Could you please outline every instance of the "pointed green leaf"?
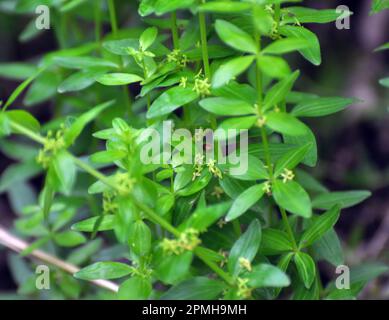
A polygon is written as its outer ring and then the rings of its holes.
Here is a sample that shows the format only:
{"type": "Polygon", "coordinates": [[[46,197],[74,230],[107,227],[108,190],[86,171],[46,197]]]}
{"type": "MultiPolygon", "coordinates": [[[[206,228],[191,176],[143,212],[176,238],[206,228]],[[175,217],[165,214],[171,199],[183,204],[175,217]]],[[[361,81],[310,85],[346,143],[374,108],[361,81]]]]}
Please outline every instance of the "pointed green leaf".
{"type": "Polygon", "coordinates": [[[308,289],[311,287],[316,275],[316,268],[315,263],[311,257],[311,256],[305,253],[301,252],[297,252],[294,256],[294,260],[298,271],[298,273],[306,288],[308,289]]]}
{"type": "Polygon", "coordinates": [[[217,69],[214,75],[212,80],[212,84],[213,88],[218,88],[228,83],[233,79],[238,76],[246,70],[253,62],[255,58],[254,56],[244,56],[242,57],[234,58],[223,64],[217,69]]]}
{"type": "Polygon", "coordinates": [[[255,219],[249,226],[243,235],[236,241],[231,250],[229,255],[228,264],[228,268],[229,272],[235,276],[243,269],[239,262],[239,259],[242,258],[246,259],[251,262],[257,254],[260,245],[261,239],[261,226],[259,220],[255,219]]]}
{"type": "Polygon", "coordinates": [[[231,221],[239,217],[260,200],[264,194],[264,183],[259,185],[255,185],[251,187],[245,191],[236,198],[229,211],[226,217],[226,221],[231,221]]]}
{"type": "Polygon", "coordinates": [[[224,20],[216,20],[215,27],[217,33],[224,43],[239,51],[252,53],[256,54],[258,50],[258,47],[251,36],[233,24],[224,20]]]}
{"type": "Polygon", "coordinates": [[[316,99],[307,100],[298,104],[293,110],[292,113],[295,117],[320,117],[336,113],[343,110],[348,106],[354,103],[355,101],[354,99],[338,98],[314,98],[316,99]]]}
{"type": "Polygon", "coordinates": [[[212,98],[203,99],[199,102],[200,106],[207,111],[218,115],[227,116],[235,116],[244,115],[255,114],[255,110],[253,106],[242,100],[232,99],[221,97],[214,97],[212,98]]]}
{"type": "Polygon", "coordinates": [[[285,183],[279,180],[275,180],[273,184],[273,196],[277,204],[286,210],[297,215],[301,216],[305,218],[310,218],[312,214],[311,202],[309,196],[305,190],[296,182],[292,181],[285,183]]]}
{"type": "Polygon", "coordinates": [[[303,136],[309,133],[307,126],[302,122],[293,116],[289,114],[281,112],[271,112],[266,115],[266,126],[275,131],[286,135],[295,136],[303,136]]]}
{"type": "Polygon", "coordinates": [[[371,196],[371,192],[367,191],[347,191],[343,192],[336,192],[324,193],[319,195],[313,199],[312,204],[314,208],[326,210],[331,209],[335,205],[339,204],[342,209],[351,207],[356,205],[362,202],[371,196]]]}
{"type": "Polygon", "coordinates": [[[197,99],[198,97],[197,93],[190,88],[174,87],[166,91],[155,100],[151,106],[147,113],[147,118],[150,119],[163,116],[172,112],[178,108],[187,104],[197,99]]]}
{"type": "Polygon", "coordinates": [[[317,218],[313,220],[312,224],[305,230],[300,240],[300,247],[307,247],[311,245],[316,241],[322,237],[325,233],[333,227],[339,218],[340,212],[340,206],[336,205],[328,211],[317,218]]]}

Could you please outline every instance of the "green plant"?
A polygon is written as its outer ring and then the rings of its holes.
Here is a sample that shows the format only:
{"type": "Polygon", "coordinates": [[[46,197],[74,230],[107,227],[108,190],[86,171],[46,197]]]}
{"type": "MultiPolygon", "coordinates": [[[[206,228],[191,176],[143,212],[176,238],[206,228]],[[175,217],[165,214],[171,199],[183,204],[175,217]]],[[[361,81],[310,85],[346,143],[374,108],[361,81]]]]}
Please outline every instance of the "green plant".
{"type": "MultiPolygon", "coordinates": [[[[381,12],[385,10],[389,9],[389,1],[383,0],[374,0],[372,4],[371,15],[373,15],[381,12]]],[[[387,43],[386,43],[376,49],[375,52],[380,52],[389,49],[389,42],[387,43]]],[[[381,85],[385,87],[389,87],[389,78],[387,77],[388,78],[383,78],[379,81],[381,85]]]]}
{"type": "MultiPolygon", "coordinates": [[[[355,99],[319,96],[292,90],[301,73],[292,70],[283,55],[298,52],[313,65],[321,65],[321,52],[317,36],[302,25],[306,23],[330,23],[340,16],[334,9],[318,10],[295,6],[293,1],[263,0],[240,1],[144,0],[139,3],[139,14],[149,27],[119,28],[114,1],[48,1],[54,16],[55,32],[61,49],[44,55],[36,68],[26,64],[2,64],[0,70],[1,75],[24,80],[4,104],[0,117],[0,132],[3,137],[14,135],[27,137],[36,143],[32,145],[22,139],[2,140],[1,151],[20,162],[9,167],[2,175],[0,189],[14,195],[30,188],[26,181],[40,174],[45,176],[37,203],[23,203],[15,209],[21,215],[15,224],[17,232],[36,240],[22,254],[27,255],[37,248],[53,251],[65,260],[85,267],[73,276],[80,280],[117,279],[121,283],[117,297],[124,299],[252,299],[274,299],[278,297],[290,297],[294,299],[331,299],[356,298],[366,283],[387,269],[378,264],[362,266],[353,271],[350,290],[339,290],[331,282],[327,287],[323,286],[317,264],[318,260],[325,260],[335,266],[345,263],[340,243],[334,228],[342,209],[358,204],[371,194],[367,191],[331,192],[299,165],[315,167],[318,159],[315,135],[301,119],[324,116],[338,112],[354,103],[355,99]],[[143,164],[141,154],[144,144],[139,138],[146,127],[161,131],[163,120],[171,120],[177,128],[198,129],[249,129],[248,171],[239,175],[233,174],[231,163],[219,164],[218,157],[207,163],[183,164],[176,159],[169,163],[143,164]],[[55,117],[43,127],[28,111],[10,108],[29,85],[23,104],[30,107],[49,100],[54,102],[55,117]],[[79,18],[95,24],[95,36],[80,31],[79,18]],[[109,18],[112,33],[102,36],[102,25],[109,18]],[[140,93],[133,99],[129,84],[140,84],[140,93]],[[99,235],[104,235],[105,253],[95,256],[103,246],[99,235]],[[66,28],[77,30],[73,39],[67,35],[66,28]],[[92,3],[96,12],[89,12],[92,3]]],[[[55,294],[61,298],[90,297],[94,291],[57,269],[55,294]]],[[[41,1],[16,1],[15,12],[31,12],[41,1]]],[[[35,274],[31,274],[19,290],[24,294],[38,294],[34,287],[35,274]]],[[[121,4],[121,12],[137,4],[121,4]]],[[[223,144],[223,138],[217,137],[216,147],[223,144]]],[[[195,138],[189,147],[197,151],[195,138]]],[[[179,147],[179,141],[173,141],[173,147],[179,147]]],[[[97,297],[107,297],[100,290],[97,297]]]]}

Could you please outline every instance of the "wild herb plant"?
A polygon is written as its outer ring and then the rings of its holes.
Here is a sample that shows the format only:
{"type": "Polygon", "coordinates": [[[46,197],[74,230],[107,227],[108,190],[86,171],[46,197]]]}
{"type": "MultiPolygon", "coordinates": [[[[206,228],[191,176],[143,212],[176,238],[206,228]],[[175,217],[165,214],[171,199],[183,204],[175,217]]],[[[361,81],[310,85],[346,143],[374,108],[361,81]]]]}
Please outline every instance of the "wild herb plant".
{"type": "MultiPolygon", "coordinates": [[[[23,81],[4,103],[0,115],[1,151],[16,162],[2,174],[0,189],[14,199],[14,209],[20,216],[15,223],[16,232],[35,242],[22,253],[27,256],[39,247],[83,268],[73,278],[57,268],[53,271],[51,296],[63,298],[109,297],[108,293],[81,280],[115,280],[121,286],[113,298],[130,299],[333,299],[356,298],[367,282],[387,269],[379,265],[363,265],[351,270],[350,289],[342,289],[335,286],[336,273],[330,283],[323,283],[317,263],[324,260],[336,267],[345,263],[340,241],[334,229],[342,209],[357,205],[371,194],[367,191],[330,191],[310,174],[306,167],[316,167],[318,159],[315,135],[304,121],[309,118],[327,116],[341,111],[355,102],[354,98],[326,97],[294,90],[301,73],[289,65],[286,55],[299,53],[310,63],[318,67],[322,61],[318,37],[304,25],[308,23],[332,23],[340,16],[335,9],[317,10],[301,6],[294,0],[198,1],[194,0],[92,1],[18,0],[9,2],[8,10],[15,13],[32,13],[40,3],[50,6],[52,23],[60,48],[41,57],[33,64],[9,63],[0,65],[0,75],[23,81]],[[168,163],[143,163],[141,154],[144,143],[139,138],[147,127],[162,131],[164,121],[169,121],[176,128],[187,128],[194,135],[196,129],[227,129],[249,130],[248,169],[244,174],[234,174],[230,163],[219,164],[218,156],[207,162],[196,161],[192,166],[174,158],[168,163]],[[49,101],[54,117],[43,125],[26,108],[49,101]],[[141,23],[133,27],[122,26],[119,13],[138,9],[141,23]],[[36,200],[29,179],[42,175],[42,188],[36,200]],[[112,31],[104,35],[103,29],[109,21],[112,31]],[[84,26],[94,23],[94,33],[84,26]],[[23,106],[18,98],[25,91],[23,106]]],[[[22,281],[19,293],[32,296],[41,294],[35,287],[35,273],[30,269],[30,275],[22,281]]],[[[28,40],[38,34],[31,22],[20,39],[28,40]]],[[[197,153],[196,142],[203,141],[204,136],[195,135],[191,147],[197,153]]],[[[15,257],[11,262],[19,271],[22,261],[15,257]]],[[[216,147],[226,144],[223,137],[216,136],[216,147]]],[[[171,148],[177,147],[179,141],[173,141],[171,148]]]]}

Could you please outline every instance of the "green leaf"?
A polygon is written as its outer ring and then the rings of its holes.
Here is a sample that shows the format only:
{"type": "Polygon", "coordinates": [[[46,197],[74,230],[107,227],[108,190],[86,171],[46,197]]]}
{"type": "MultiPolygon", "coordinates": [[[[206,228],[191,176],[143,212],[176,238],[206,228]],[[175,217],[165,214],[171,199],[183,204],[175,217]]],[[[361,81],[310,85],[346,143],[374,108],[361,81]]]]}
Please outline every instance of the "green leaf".
{"type": "Polygon", "coordinates": [[[305,218],[310,218],[312,214],[311,203],[309,196],[305,190],[296,182],[292,181],[285,183],[279,180],[275,180],[273,184],[273,196],[277,204],[286,210],[297,215],[301,216],[305,218]]]}
{"type": "Polygon", "coordinates": [[[104,74],[99,76],[94,79],[101,84],[108,86],[128,85],[129,84],[137,82],[143,81],[143,78],[135,74],[121,73],[111,73],[107,74],[104,74]]]}
{"type": "Polygon", "coordinates": [[[386,50],[389,50],[389,42],[386,43],[382,45],[373,51],[378,52],[386,50]]]}
{"type": "Polygon", "coordinates": [[[82,70],[71,75],[62,82],[59,86],[57,90],[59,93],[74,92],[84,90],[92,85],[97,81],[94,79],[107,72],[101,69],[97,70],[93,70],[82,70]]]}
{"type": "Polygon", "coordinates": [[[293,116],[289,114],[281,112],[271,112],[266,115],[266,126],[275,131],[286,135],[295,136],[303,136],[309,133],[307,126],[302,122],[293,116]]]}
{"type": "Polygon", "coordinates": [[[197,99],[198,97],[197,93],[190,88],[174,87],[166,91],[155,100],[151,106],[147,113],[147,118],[150,119],[163,116],[172,112],[178,108],[187,104],[197,99]]]}
{"type": "Polygon", "coordinates": [[[150,279],[139,276],[134,276],[121,284],[119,288],[118,296],[120,300],[146,300],[150,295],[152,291],[152,285],[150,279]]]}
{"type": "Polygon", "coordinates": [[[326,9],[320,10],[304,7],[287,7],[288,14],[283,21],[285,23],[294,23],[297,21],[300,23],[327,23],[335,21],[340,17],[345,18],[350,16],[353,14],[350,11],[340,12],[336,9],[326,9]]]}
{"type": "Polygon", "coordinates": [[[260,264],[253,267],[252,271],[244,274],[244,278],[248,279],[248,285],[253,288],[272,287],[286,287],[290,285],[290,281],[288,276],[281,270],[277,267],[273,266],[269,264],[260,264]]]}
{"type": "Polygon", "coordinates": [[[131,224],[129,230],[129,246],[132,251],[139,256],[143,256],[149,253],[151,249],[151,245],[152,237],[150,229],[142,220],[138,220],[131,224]]]}
{"type": "Polygon", "coordinates": [[[44,237],[39,239],[30,244],[29,246],[22,251],[20,253],[21,256],[24,257],[29,255],[34,251],[40,248],[46,244],[50,240],[50,236],[46,236],[44,237]]]}
{"type": "Polygon", "coordinates": [[[317,37],[314,33],[307,29],[301,26],[294,26],[287,25],[283,26],[280,26],[279,31],[282,35],[289,37],[293,37],[306,40],[309,44],[309,47],[304,49],[299,50],[302,56],[313,64],[317,66],[321,64],[322,60],[321,55],[321,50],[319,41],[317,37]]]}
{"type": "MultiPolygon", "coordinates": [[[[23,110],[14,110],[10,111],[7,111],[6,114],[9,120],[18,124],[36,133],[40,133],[40,124],[36,118],[34,117],[29,113],[23,110]]],[[[13,128],[12,127],[12,131],[15,133],[22,133],[17,130],[17,129],[13,128]]]]}
{"type": "Polygon", "coordinates": [[[111,262],[106,261],[102,262],[98,262],[88,266],[75,273],[74,276],[79,279],[86,280],[94,280],[105,279],[107,280],[112,279],[116,279],[121,278],[128,275],[132,273],[133,269],[128,265],[123,263],[115,262],[111,262]]]}
{"type": "Polygon", "coordinates": [[[336,113],[343,110],[348,106],[354,103],[355,101],[354,99],[338,98],[314,98],[316,99],[307,100],[299,104],[293,109],[292,114],[296,117],[320,117],[336,113]]]}
{"type": "Polygon", "coordinates": [[[88,242],[83,246],[72,251],[69,255],[66,260],[67,261],[75,265],[79,265],[83,264],[96,254],[101,250],[103,241],[99,238],[88,242]]]}
{"type": "Polygon", "coordinates": [[[263,230],[262,235],[262,239],[261,243],[260,252],[265,255],[278,255],[286,252],[293,251],[293,247],[291,243],[287,234],[283,231],[276,229],[267,228],[263,230]]]}
{"type": "MultiPolygon", "coordinates": [[[[93,217],[81,221],[76,223],[72,225],[71,229],[75,231],[88,232],[93,232],[95,227],[96,223],[100,217],[93,217]]],[[[104,231],[113,230],[114,228],[115,216],[113,215],[104,215],[102,219],[99,224],[97,231],[104,231]]]]}
{"type": "Polygon", "coordinates": [[[255,114],[255,110],[253,106],[242,100],[232,99],[221,97],[214,97],[210,98],[204,99],[199,102],[200,106],[207,111],[218,115],[227,116],[237,116],[242,115],[255,114]]]}
{"type": "Polygon", "coordinates": [[[287,62],[283,58],[274,56],[261,56],[259,59],[258,63],[259,67],[265,75],[266,75],[272,78],[282,79],[285,78],[290,75],[291,71],[291,70],[287,62]]]}
{"type": "Polygon", "coordinates": [[[242,57],[234,58],[223,64],[218,68],[213,76],[212,83],[212,88],[218,88],[223,86],[242,73],[252,64],[255,58],[254,56],[244,56],[242,57]]]}
{"type": "Polygon", "coordinates": [[[303,283],[298,283],[295,285],[294,292],[292,298],[294,300],[306,300],[310,301],[315,300],[320,300],[320,290],[317,277],[316,277],[313,282],[313,283],[309,289],[307,289],[303,283]]]}
{"type": "Polygon", "coordinates": [[[32,64],[23,63],[19,63],[15,62],[16,63],[1,63],[0,66],[0,76],[8,79],[17,80],[25,80],[35,75],[38,70],[36,66],[32,64]]]}
{"type": "Polygon", "coordinates": [[[177,192],[177,195],[185,197],[196,193],[200,191],[206,187],[212,179],[212,175],[208,172],[210,171],[203,171],[202,175],[195,180],[186,187],[182,189],[177,192]]]}
{"type": "Polygon", "coordinates": [[[171,255],[162,257],[161,261],[159,261],[156,264],[155,274],[158,279],[167,284],[175,284],[184,279],[188,274],[192,262],[193,256],[193,252],[187,251],[182,254],[178,255],[171,255]]]}
{"type": "Polygon", "coordinates": [[[310,147],[302,161],[302,163],[311,167],[315,167],[317,163],[318,159],[318,154],[316,138],[314,134],[308,126],[305,128],[307,129],[307,133],[306,134],[301,136],[297,136],[283,135],[284,139],[284,142],[292,145],[299,146],[303,146],[309,144],[310,144],[310,147]]]}
{"type": "Polygon", "coordinates": [[[334,229],[330,229],[319,239],[313,244],[313,250],[316,260],[323,260],[327,261],[336,267],[340,265],[344,264],[344,256],[341,244],[339,239],[334,229]]]}
{"type": "Polygon", "coordinates": [[[376,14],[384,10],[389,9],[389,0],[373,0],[372,6],[370,14],[376,14]]]}
{"type": "Polygon", "coordinates": [[[20,95],[44,70],[44,68],[37,70],[35,74],[32,75],[21,83],[12,93],[9,97],[4,106],[4,109],[7,109],[20,95]]]}
{"type": "Polygon", "coordinates": [[[250,3],[238,2],[223,1],[219,1],[217,2],[210,2],[201,4],[198,8],[199,11],[204,12],[229,13],[234,13],[242,11],[246,11],[252,7],[250,3]]]}
{"type": "Polygon", "coordinates": [[[196,209],[184,223],[179,226],[179,230],[182,231],[189,228],[194,228],[200,232],[204,232],[208,227],[212,225],[222,217],[226,213],[229,208],[231,204],[230,202],[226,202],[204,207],[200,207],[196,209]]]}
{"type": "Polygon", "coordinates": [[[88,0],[70,0],[60,8],[60,12],[69,12],[75,9],[86,2],[88,0]]]}
{"type": "Polygon", "coordinates": [[[383,86],[389,88],[389,77],[387,78],[380,79],[379,83],[383,86]]]}
{"type": "Polygon", "coordinates": [[[308,289],[311,287],[316,275],[316,268],[315,263],[311,257],[311,256],[303,252],[297,252],[294,256],[294,261],[296,265],[298,273],[306,288],[308,289]]]}
{"type": "Polygon", "coordinates": [[[86,57],[66,56],[56,56],[58,57],[54,57],[53,61],[58,65],[65,68],[72,69],[84,69],[96,67],[106,67],[117,68],[118,66],[117,64],[107,60],[101,59],[103,58],[92,57],[84,56],[86,57]]]}
{"type": "MultiPolygon", "coordinates": [[[[237,172],[233,170],[235,166],[233,165],[228,166],[228,174],[236,179],[240,180],[249,181],[260,180],[264,180],[269,178],[269,174],[263,162],[257,158],[251,155],[248,155],[247,164],[247,169],[244,173],[239,170],[237,172]]],[[[244,169],[242,165],[242,170],[244,169]]]]}
{"type": "Polygon", "coordinates": [[[112,162],[120,160],[124,158],[128,155],[128,153],[122,150],[107,150],[105,151],[101,151],[91,155],[90,160],[95,163],[112,163],[112,162]]]}
{"type": "Polygon", "coordinates": [[[21,182],[26,181],[36,176],[42,172],[42,167],[35,162],[37,161],[29,161],[27,162],[14,164],[10,165],[2,172],[0,180],[0,193],[10,189],[14,185],[21,182]]]}
{"type": "Polygon", "coordinates": [[[9,119],[6,113],[5,112],[1,112],[0,115],[0,138],[5,137],[3,136],[8,136],[10,133],[11,135],[11,129],[9,119]]]}
{"type": "Polygon", "coordinates": [[[309,42],[306,41],[306,39],[292,37],[294,38],[286,38],[278,40],[272,43],[265,48],[262,52],[262,53],[267,54],[283,54],[303,49],[309,47],[309,42]]]}
{"type": "Polygon", "coordinates": [[[239,217],[260,200],[264,194],[264,183],[259,185],[255,185],[251,187],[245,191],[236,198],[229,211],[226,217],[226,221],[231,221],[239,217]]]}
{"type": "Polygon", "coordinates": [[[129,55],[129,48],[136,50],[140,49],[139,48],[139,40],[135,38],[128,38],[130,39],[113,40],[107,41],[103,43],[103,47],[108,51],[116,55],[120,55],[127,56],[129,55]]]}
{"type": "Polygon", "coordinates": [[[213,300],[217,298],[222,292],[225,288],[225,284],[220,281],[203,277],[196,277],[182,282],[175,286],[171,288],[165,293],[161,296],[160,300],[213,300]]]}
{"type": "Polygon", "coordinates": [[[56,154],[51,163],[55,173],[60,183],[61,191],[63,191],[66,195],[70,194],[72,190],[76,180],[77,170],[73,159],[68,152],[64,151],[60,151],[60,152],[56,154]]]}
{"type": "Polygon", "coordinates": [[[86,242],[86,238],[80,233],[73,231],[65,231],[67,232],[60,233],[55,235],[54,238],[55,242],[60,246],[67,247],[72,247],[80,245],[86,242]]]}
{"type": "Polygon", "coordinates": [[[162,15],[166,13],[174,11],[178,9],[183,9],[188,8],[194,4],[195,0],[157,0],[155,4],[155,10],[157,14],[158,15],[162,15]]]}
{"type": "Polygon", "coordinates": [[[146,51],[154,42],[155,41],[158,34],[158,29],[154,27],[151,27],[147,29],[141,34],[139,42],[140,44],[140,48],[144,51],[146,51]]]}
{"type": "Polygon", "coordinates": [[[265,9],[264,7],[258,6],[254,6],[253,11],[253,17],[254,27],[258,30],[260,34],[267,35],[271,35],[273,29],[274,23],[273,14],[265,9]]]}
{"type": "Polygon", "coordinates": [[[328,211],[317,218],[313,220],[313,222],[304,232],[300,240],[300,247],[302,248],[307,247],[311,245],[320,238],[328,231],[333,227],[339,218],[340,214],[340,206],[336,205],[328,211]]]}
{"type": "Polygon", "coordinates": [[[324,193],[317,196],[313,199],[312,204],[314,208],[325,210],[329,210],[335,205],[339,204],[342,209],[348,208],[356,205],[362,202],[371,196],[371,192],[367,191],[348,191],[344,192],[336,192],[324,193]]]}
{"type": "Polygon", "coordinates": [[[226,120],[221,123],[216,132],[215,137],[218,141],[227,140],[228,138],[232,138],[239,134],[239,130],[248,130],[255,124],[257,120],[257,116],[245,116],[247,117],[231,118],[226,120]],[[228,129],[234,129],[236,130],[235,134],[231,132],[227,132],[230,130],[228,129]],[[222,134],[219,132],[223,132],[228,134],[222,134]]]}
{"type": "Polygon", "coordinates": [[[287,95],[291,90],[300,73],[299,71],[296,71],[290,75],[273,86],[266,94],[264,101],[263,110],[267,110],[275,106],[286,98],[287,95]]]}
{"type": "Polygon", "coordinates": [[[41,206],[42,207],[43,215],[46,221],[48,220],[55,195],[55,191],[49,182],[49,178],[47,177],[46,176],[45,185],[42,191],[42,200],[43,202],[41,206]]]}
{"type": "Polygon", "coordinates": [[[236,241],[231,250],[229,255],[228,262],[228,269],[231,274],[235,276],[243,269],[239,262],[239,258],[244,258],[251,262],[257,254],[260,245],[261,239],[261,226],[259,220],[255,219],[249,226],[243,235],[236,241]]]}
{"type": "Polygon", "coordinates": [[[103,111],[109,107],[113,105],[113,101],[109,101],[98,105],[93,108],[85,113],[78,117],[75,122],[71,125],[71,127],[66,130],[64,136],[66,147],[68,147],[74,143],[74,142],[81,133],[87,124],[88,124],[92,121],[103,111]]]}
{"type": "Polygon", "coordinates": [[[245,32],[233,24],[224,20],[216,20],[215,27],[217,33],[223,42],[235,49],[239,51],[245,52],[252,53],[256,54],[258,50],[258,47],[250,35],[245,32]]]}
{"type": "Polygon", "coordinates": [[[304,159],[307,153],[310,149],[312,145],[311,144],[307,144],[303,146],[290,151],[284,154],[275,164],[274,177],[277,177],[286,169],[292,170],[293,169],[304,159]]]}
{"type": "Polygon", "coordinates": [[[388,273],[388,266],[380,263],[366,263],[361,265],[350,268],[350,289],[337,289],[333,283],[327,290],[332,289],[326,299],[357,299],[358,295],[362,290],[369,282],[383,274],[388,273]]]}

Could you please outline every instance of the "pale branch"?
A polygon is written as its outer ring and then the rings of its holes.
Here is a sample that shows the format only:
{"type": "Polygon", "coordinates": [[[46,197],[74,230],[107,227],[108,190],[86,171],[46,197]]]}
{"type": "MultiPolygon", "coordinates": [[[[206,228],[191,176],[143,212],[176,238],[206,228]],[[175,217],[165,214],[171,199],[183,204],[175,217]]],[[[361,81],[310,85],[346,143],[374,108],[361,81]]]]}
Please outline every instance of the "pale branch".
{"type": "MultiPolygon", "coordinates": [[[[78,267],[40,250],[34,250],[28,257],[37,259],[43,262],[56,267],[72,275],[80,270],[78,267]]],[[[23,251],[30,246],[28,243],[13,235],[6,229],[0,225],[0,244],[14,251],[19,253],[23,251]]],[[[120,290],[118,285],[110,281],[104,280],[94,280],[90,282],[100,287],[116,293],[120,290]]]]}

